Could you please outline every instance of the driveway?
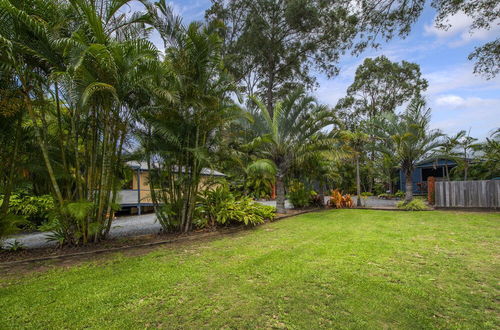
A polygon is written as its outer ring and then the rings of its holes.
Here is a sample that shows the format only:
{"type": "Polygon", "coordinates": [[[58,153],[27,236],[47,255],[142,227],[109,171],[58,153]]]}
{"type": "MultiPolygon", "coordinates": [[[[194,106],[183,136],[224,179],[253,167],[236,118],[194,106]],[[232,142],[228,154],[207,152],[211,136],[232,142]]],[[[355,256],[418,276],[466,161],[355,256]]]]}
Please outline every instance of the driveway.
{"type": "MultiPolygon", "coordinates": [[[[137,216],[130,216],[118,217],[112,224],[110,232],[110,236],[111,238],[141,235],[159,233],[161,226],[156,220],[155,213],[137,216]]],[[[36,248],[56,246],[56,242],[47,241],[47,237],[51,234],[47,232],[39,232],[33,233],[15,235],[7,239],[3,243],[4,246],[14,242],[16,240],[26,248],[36,248]]]]}

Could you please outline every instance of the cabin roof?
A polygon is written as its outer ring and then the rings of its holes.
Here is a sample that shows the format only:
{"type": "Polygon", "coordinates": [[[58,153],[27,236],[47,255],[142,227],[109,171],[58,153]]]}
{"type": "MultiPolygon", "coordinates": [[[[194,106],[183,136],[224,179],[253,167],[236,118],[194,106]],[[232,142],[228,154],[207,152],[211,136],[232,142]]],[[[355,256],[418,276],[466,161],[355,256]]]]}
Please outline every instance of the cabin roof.
{"type": "MultiPolygon", "coordinates": [[[[142,171],[148,171],[148,169],[147,162],[129,161],[128,160],[127,165],[132,168],[136,170],[139,169],[142,171]]],[[[227,176],[223,173],[209,168],[203,168],[201,172],[201,175],[208,176],[219,176],[223,177],[227,176]]],[[[178,170],[177,166],[176,168],[176,172],[178,170]]]]}

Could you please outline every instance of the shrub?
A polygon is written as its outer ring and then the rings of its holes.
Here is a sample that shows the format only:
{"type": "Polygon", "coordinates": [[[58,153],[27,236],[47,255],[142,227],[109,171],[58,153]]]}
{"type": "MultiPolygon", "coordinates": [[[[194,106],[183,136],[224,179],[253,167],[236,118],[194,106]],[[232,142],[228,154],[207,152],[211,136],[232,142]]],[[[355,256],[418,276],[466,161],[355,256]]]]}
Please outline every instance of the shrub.
{"type": "Polygon", "coordinates": [[[17,232],[19,229],[19,227],[26,224],[26,221],[24,217],[16,215],[10,214],[7,215],[3,217],[0,217],[0,244],[2,240],[2,239],[17,232]]]}
{"type": "Polygon", "coordinates": [[[405,197],[405,193],[402,191],[399,190],[393,195],[397,198],[401,198],[405,197]]]}
{"type": "Polygon", "coordinates": [[[343,196],[338,189],[334,189],[336,190],[333,190],[330,198],[330,206],[337,208],[346,208],[344,207],[350,208],[353,206],[353,202],[351,196],[347,194],[343,196]]]}
{"type": "Polygon", "coordinates": [[[289,186],[288,197],[294,208],[302,208],[308,206],[310,203],[313,192],[305,188],[304,184],[298,181],[292,181],[289,186]]]}
{"type": "Polygon", "coordinates": [[[311,195],[310,198],[309,205],[312,206],[316,207],[320,207],[324,206],[324,198],[318,194],[314,191],[312,191],[310,195],[311,195]]]}
{"type": "Polygon", "coordinates": [[[201,193],[196,211],[196,220],[195,222],[198,227],[215,226],[218,224],[224,225],[234,223],[242,223],[246,225],[256,225],[264,222],[266,219],[271,220],[275,218],[275,207],[263,205],[255,202],[250,197],[235,198],[226,185],[222,185],[212,190],[206,190],[201,193]]]}
{"type": "MultiPolygon", "coordinates": [[[[10,198],[9,213],[14,215],[21,216],[28,221],[23,225],[30,229],[34,229],[39,225],[47,221],[50,213],[54,207],[54,200],[52,196],[48,195],[34,196],[29,194],[28,190],[19,190],[12,194],[10,198]]],[[[0,205],[3,199],[0,197],[0,205]]]]}
{"type": "Polygon", "coordinates": [[[361,195],[363,197],[368,197],[373,196],[373,193],[369,192],[362,192],[361,195]]]}
{"type": "Polygon", "coordinates": [[[421,211],[426,210],[428,209],[424,201],[420,199],[413,199],[413,200],[407,203],[403,201],[397,203],[397,207],[400,209],[410,211],[421,211]]]}

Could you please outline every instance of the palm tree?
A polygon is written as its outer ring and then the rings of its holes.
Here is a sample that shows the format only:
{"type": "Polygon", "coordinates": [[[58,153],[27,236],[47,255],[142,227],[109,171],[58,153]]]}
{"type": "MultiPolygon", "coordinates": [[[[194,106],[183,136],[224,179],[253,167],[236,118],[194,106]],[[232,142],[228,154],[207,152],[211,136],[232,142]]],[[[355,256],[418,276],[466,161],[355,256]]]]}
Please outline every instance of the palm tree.
{"type": "Polygon", "coordinates": [[[405,204],[409,202],[413,199],[413,189],[412,174],[418,161],[425,155],[442,145],[441,137],[444,135],[438,130],[429,129],[431,112],[430,108],[425,108],[426,104],[423,99],[417,98],[412,100],[406,109],[401,115],[389,114],[376,118],[373,123],[376,134],[384,143],[379,144],[380,151],[393,157],[397,160],[405,176],[406,182],[405,204]]]}
{"type": "Polygon", "coordinates": [[[131,114],[143,105],[138,103],[139,95],[145,93],[147,77],[156,72],[154,65],[158,60],[157,50],[150,42],[144,39],[147,35],[144,25],[150,16],[138,13],[130,16],[121,13],[121,8],[131,2],[127,0],[105,0],[99,1],[77,0],[70,1],[32,0],[27,7],[25,0],[0,0],[0,18],[7,23],[0,26],[0,42],[6,46],[0,54],[3,68],[11,69],[19,82],[28,116],[32,123],[52,188],[61,212],[60,219],[65,219],[69,240],[79,241],[96,240],[104,237],[109,229],[112,219],[111,212],[116,197],[117,177],[121,163],[121,156],[126,136],[130,129],[131,114]],[[70,215],[71,211],[77,209],[75,203],[82,203],[82,209],[89,211],[86,217],[70,215]]]}
{"type": "Polygon", "coordinates": [[[331,135],[321,134],[322,130],[334,123],[332,113],[323,105],[319,105],[314,98],[305,94],[304,90],[298,89],[293,91],[282,101],[276,104],[271,115],[263,102],[253,96],[252,99],[257,106],[257,110],[254,114],[255,120],[252,127],[260,136],[256,139],[261,145],[261,155],[270,160],[276,165],[277,213],[285,213],[285,189],[284,180],[293,165],[299,163],[313,153],[331,148],[332,144],[331,135]]]}
{"type": "Polygon", "coordinates": [[[366,145],[370,140],[369,135],[359,130],[354,131],[342,131],[340,135],[341,140],[341,144],[344,148],[347,155],[348,155],[355,160],[356,168],[356,181],[357,199],[356,206],[361,207],[361,189],[360,166],[360,159],[363,155],[366,149],[366,145]]]}
{"type": "Polygon", "coordinates": [[[230,92],[235,90],[234,83],[223,67],[221,56],[221,42],[218,36],[199,23],[192,23],[181,33],[177,33],[175,42],[166,50],[165,60],[162,64],[157,87],[153,89],[153,103],[143,114],[144,129],[140,134],[144,151],[144,158],[150,166],[150,185],[157,216],[165,231],[175,230],[185,232],[191,229],[202,169],[206,167],[212,167],[212,161],[219,145],[221,134],[230,122],[241,115],[241,111],[230,98],[230,92]]]}
{"type": "MultiPolygon", "coordinates": [[[[463,130],[452,136],[446,136],[443,144],[439,147],[437,151],[438,157],[442,157],[446,159],[450,159],[459,160],[459,155],[456,150],[459,145],[461,139],[465,136],[466,132],[463,130]]],[[[445,172],[447,181],[450,181],[450,176],[449,169],[447,161],[445,164],[445,172]]]]}

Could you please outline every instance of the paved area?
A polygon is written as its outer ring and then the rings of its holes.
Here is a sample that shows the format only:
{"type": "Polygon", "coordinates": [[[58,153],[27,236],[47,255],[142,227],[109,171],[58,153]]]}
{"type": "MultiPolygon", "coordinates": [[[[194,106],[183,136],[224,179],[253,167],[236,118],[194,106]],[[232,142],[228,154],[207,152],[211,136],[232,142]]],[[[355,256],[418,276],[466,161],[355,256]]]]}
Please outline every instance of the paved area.
{"type": "MultiPolygon", "coordinates": [[[[110,232],[110,238],[144,235],[158,233],[162,227],[156,220],[155,213],[136,216],[128,216],[120,217],[113,222],[110,232]]],[[[3,242],[4,246],[11,244],[16,240],[26,248],[35,248],[55,246],[56,242],[47,241],[47,238],[50,233],[44,232],[37,232],[35,233],[21,234],[13,236],[3,242]]],[[[375,197],[369,197],[363,201],[363,207],[394,208],[397,201],[391,200],[382,200],[375,197]]],[[[265,205],[276,206],[276,201],[257,201],[257,202],[265,205]]],[[[291,210],[292,206],[289,201],[285,201],[285,207],[291,210]]],[[[356,197],[353,197],[354,201],[354,205],[356,205],[356,197]]],[[[325,201],[327,201],[329,197],[325,197],[325,201]]]]}

